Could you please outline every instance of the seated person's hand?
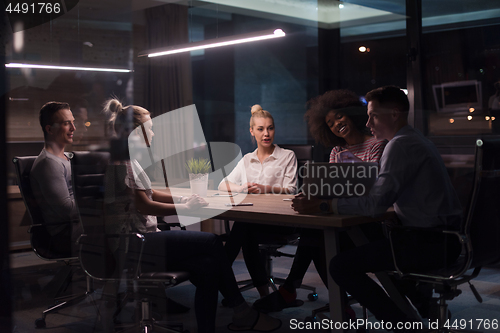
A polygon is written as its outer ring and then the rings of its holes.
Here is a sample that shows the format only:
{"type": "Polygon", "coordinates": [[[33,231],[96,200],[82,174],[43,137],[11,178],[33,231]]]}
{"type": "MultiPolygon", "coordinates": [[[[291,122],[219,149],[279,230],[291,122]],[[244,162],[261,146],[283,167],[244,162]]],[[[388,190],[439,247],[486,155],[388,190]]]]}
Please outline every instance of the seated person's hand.
{"type": "Polygon", "coordinates": [[[338,163],[354,163],[363,162],[360,158],[356,157],[353,153],[347,150],[346,150],[339,152],[335,157],[335,162],[338,163]]]}
{"type": "Polygon", "coordinates": [[[188,197],[186,202],[185,204],[187,209],[191,210],[195,210],[208,205],[209,203],[204,200],[203,198],[196,194],[191,195],[193,196],[188,197]]]}
{"type": "Polygon", "coordinates": [[[248,183],[243,183],[242,185],[237,188],[236,192],[243,193],[248,193],[248,188],[250,183],[246,182],[248,183]]]}
{"type": "Polygon", "coordinates": [[[243,184],[239,187],[238,192],[245,193],[251,193],[255,194],[262,193],[262,189],[260,190],[259,191],[259,186],[262,186],[256,183],[248,182],[243,184]]]}
{"type": "Polygon", "coordinates": [[[246,183],[248,193],[255,194],[265,193],[265,189],[264,186],[256,183],[246,183]]]}
{"type": "Polygon", "coordinates": [[[320,212],[320,208],[321,200],[317,198],[313,197],[308,198],[301,193],[300,193],[292,200],[292,204],[291,206],[293,210],[301,214],[314,214],[320,212]]]}

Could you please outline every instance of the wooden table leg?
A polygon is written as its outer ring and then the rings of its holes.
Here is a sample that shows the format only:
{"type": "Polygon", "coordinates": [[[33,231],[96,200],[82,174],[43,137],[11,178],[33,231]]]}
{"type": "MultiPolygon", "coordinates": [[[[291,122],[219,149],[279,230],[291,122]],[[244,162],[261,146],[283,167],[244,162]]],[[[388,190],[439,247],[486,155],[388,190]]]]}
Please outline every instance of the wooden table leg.
{"type": "Polygon", "coordinates": [[[342,301],[343,298],[339,287],[334,281],[329,273],[329,268],[330,260],[337,254],[339,250],[338,233],[336,229],[325,229],[324,232],[324,236],[325,248],[328,271],[328,286],[329,298],[331,325],[333,332],[344,332],[343,328],[336,329],[334,324],[340,325],[343,321],[344,309],[344,305],[342,301]]]}

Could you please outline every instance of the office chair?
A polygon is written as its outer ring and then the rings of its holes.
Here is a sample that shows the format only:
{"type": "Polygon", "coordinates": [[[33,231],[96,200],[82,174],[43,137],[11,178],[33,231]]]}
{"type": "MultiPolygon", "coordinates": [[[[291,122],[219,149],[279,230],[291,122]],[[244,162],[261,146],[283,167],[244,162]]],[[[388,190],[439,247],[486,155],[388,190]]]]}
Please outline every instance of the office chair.
{"type": "MultiPolygon", "coordinates": [[[[294,255],[279,251],[280,248],[286,245],[297,245],[299,240],[298,232],[297,234],[286,235],[280,234],[264,234],[259,237],[259,250],[266,263],[266,270],[268,274],[269,283],[274,292],[278,289],[275,284],[283,284],[286,279],[274,277],[272,273],[272,257],[289,257],[293,259],[294,255]]],[[[288,149],[294,151],[297,159],[298,172],[308,161],[313,161],[313,145],[299,144],[296,145],[280,145],[278,146],[284,149],[288,149]]],[[[315,287],[302,284],[299,288],[311,291],[308,295],[309,301],[314,301],[318,299],[315,287]]],[[[238,281],[238,285],[243,285],[240,289],[240,291],[245,291],[254,287],[251,279],[248,280],[238,281]]],[[[229,221],[225,221],[226,234],[230,234],[229,221]]],[[[298,184],[298,188],[302,187],[302,179],[299,171],[298,184]]]]}
{"type": "Polygon", "coordinates": [[[185,272],[159,272],[141,273],[142,250],[146,239],[141,234],[128,232],[118,233],[109,233],[109,224],[114,222],[118,219],[127,219],[127,215],[124,211],[120,213],[118,207],[126,207],[130,202],[131,194],[125,185],[126,165],[109,165],[110,155],[106,152],[74,152],[71,160],[74,194],[80,217],[85,233],[79,238],[80,252],[80,262],[86,274],[94,279],[107,282],[111,287],[111,295],[117,296],[117,286],[119,282],[125,280],[129,287],[125,296],[120,299],[116,297],[117,305],[116,316],[131,295],[140,301],[142,315],[138,323],[124,324],[111,324],[116,329],[120,329],[124,332],[134,332],[141,328],[143,332],[157,331],[176,332],[183,332],[183,323],[160,322],[152,318],[151,301],[147,298],[140,297],[140,288],[157,288],[164,292],[165,288],[172,287],[189,279],[189,274],[185,272]]]}
{"type": "Polygon", "coordinates": [[[304,167],[307,162],[313,161],[313,157],[314,147],[313,145],[303,144],[286,144],[278,146],[282,148],[291,150],[295,153],[297,160],[298,178],[298,189],[300,189],[302,185],[302,179],[300,170],[304,167]]]}
{"type": "MultiPolygon", "coordinates": [[[[479,275],[481,267],[498,263],[500,259],[500,208],[498,204],[500,200],[500,145],[500,139],[485,138],[476,140],[475,163],[472,184],[472,191],[460,230],[455,231],[447,230],[436,230],[428,232],[438,232],[455,236],[462,246],[462,253],[452,266],[429,272],[414,272],[408,271],[404,272],[400,270],[393,248],[393,255],[398,276],[403,279],[411,279],[430,286],[439,296],[433,300],[438,304],[438,311],[430,314],[439,321],[439,326],[434,332],[467,332],[463,330],[446,329],[444,325],[447,319],[451,319],[446,302],[453,299],[462,293],[457,287],[462,284],[468,283],[477,300],[481,303],[482,299],[470,281],[479,275]]],[[[395,229],[390,233],[391,242],[395,232],[404,232],[413,229],[405,227],[395,229]]]]}
{"type": "Polygon", "coordinates": [[[67,288],[71,281],[75,271],[78,267],[78,257],[74,257],[69,253],[60,253],[51,249],[50,244],[51,237],[45,227],[45,222],[39,206],[32,191],[30,180],[30,174],[32,166],[38,156],[25,156],[23,157],[14,157],[13,162],[15,167],[19,189],[28,213],[32,223],[28,231],[30,234],[30,242],[33,250],[37,256],[44,260],[60,262],[63,266],[58,271],[52,280],[51,284],[55,284],[57,289],[54,298],[54,305],[43,311],[42,317],[35,321],[36,328],[46,328],[46,323],[45,319],[48,314],[77,303],[90,296],[94,292],[90,278],[87,278],[87,288],[85,294],[77,295],[60,296],[67,288]]]}

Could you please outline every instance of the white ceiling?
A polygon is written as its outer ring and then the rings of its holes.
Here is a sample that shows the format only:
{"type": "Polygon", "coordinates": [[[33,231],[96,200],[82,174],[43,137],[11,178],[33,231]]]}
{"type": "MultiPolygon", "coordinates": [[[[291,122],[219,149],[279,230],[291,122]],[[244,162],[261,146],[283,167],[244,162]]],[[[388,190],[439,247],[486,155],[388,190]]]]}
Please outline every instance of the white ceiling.
{"type": "MultiPolygon", "coordinates": [[[[405,0],[347,0],[343,1],[331,0],[145,0],[149,4],[179,3],[196,7],[206,7],[220,12],[241,14],[323,28],[328,29],[342,27],[341,36],[346,37],[383,33],[394,31],[405,31],[405,0]]],[[[423,27],[431,29],[437,26],[466,24],[470,26],[479,25],[488,20],[493,21],[500,18],[500,0],[422,0],[423,27]]],[[[142,3],[144,0],[134,0],[142,3]]]]}
{"type": "Polygon", "coordinates": [[[324,28],[331,28],[338,27],[341,22],[343,26],[349,26],[349,22],[354,22],[362,20],[371,22],[403,19],[404,16],[381,10],[348,3],[331,0],[262,0],[241,0],[237,1],[231,0],[200,0],[199,2],[211,3],[224,6],[224,8],[230,7],[285,17],[294,20],[298,20],[314,25],[318,25],[324,28]]]}
{"type": "MultiPolygon", "coordinates": [[[[207,10],[201,11],[206,15],[210,12],[216,13],[218,19],[230,18],[230,14],[239,14],[315,27],[319,27],[328,29],[342,27],[341,36],[351,38],[379,34],[383,35],[388,33],[399,32],[404,33],[405,25],[405,0],[346,0],[342,2],[334,0],[79,0],[78,11],[74,8],[69,15],[78,15],[79,19],[100,24],[104,21],[120,24],[129,23],[137,19],[137,15],[132,15],[143,9],[158,6],[167,3],[174,3],[207,10]]],[[[468,25],[495,24],[500,16],[500,0],[422,0],[423,24],[424,29],[438,27],[446,25],[468,25]]]]}

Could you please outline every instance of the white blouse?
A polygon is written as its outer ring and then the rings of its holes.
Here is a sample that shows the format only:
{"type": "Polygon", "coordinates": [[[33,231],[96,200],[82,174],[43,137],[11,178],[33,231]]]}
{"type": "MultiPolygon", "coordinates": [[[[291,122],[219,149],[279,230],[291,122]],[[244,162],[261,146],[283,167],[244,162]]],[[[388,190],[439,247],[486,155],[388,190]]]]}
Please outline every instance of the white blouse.
{"type": "Polygon", "coordinates": [[[247,154],[239,161],[237,165],[229,175],[220,182],[219,186],[224,183],[226,180],[237,185],[241,185],[248,182],[251,182],[263,185],[278,186],[284,189],[288,189],[289,193],[295,193],[297,189],[297,160],[293,151],[281,148],[275,144],[275,148],[272,154],[261,163],[257,155],[257,150],[247,154]]]}
{"type": "MultiPolygon", "coordinates": [[[[144,190],[149,200],[153,200],[153,192],[150,180],[138,161],[134,159],[135,160],[126,161],[125,164],[127,167],[127,173],[125,181],[126,186],[134,190],[144,190]]],[[[160,231],[157,227],[157,217],[150,215],[144,215],[136,209],[134,200],[132,200],[132,204],[131,211],[134,212],[132,221],[136,229],[142,233],[151,232],[156,232],[160,231]]]]}

